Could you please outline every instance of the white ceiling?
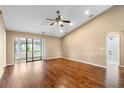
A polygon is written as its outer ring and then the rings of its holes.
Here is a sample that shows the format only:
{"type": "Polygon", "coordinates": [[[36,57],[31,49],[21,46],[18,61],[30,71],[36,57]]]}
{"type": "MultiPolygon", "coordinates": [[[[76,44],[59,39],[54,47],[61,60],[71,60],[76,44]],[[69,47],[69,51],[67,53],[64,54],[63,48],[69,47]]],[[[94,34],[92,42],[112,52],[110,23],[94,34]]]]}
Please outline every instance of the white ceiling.
{"type": "Polygon", "coordinates": [[[32,5],[23,6],[21,5],[14,6],[6,5],[8,6],[1,5],[0,8],[0,10],[2,10],[4,20],[6,28],[7,29],[22,32],[28,32],[40,34],[44,34],[41,32],[45,32],[46,35],[54,36],[59,37],[61,37],[83,24],[89,20],[100,14],[111,7],[113,6],[109,5],[73,5],[57,5],[53,6],[47,5],[36,5],[38,6],[32,5]],[[57,16],[56,11],[56,10],[60,10],[61,14],[63,17],[63,19],[71,20],[73,24],[72,26],[68,24],[65,23],[63,28],[57,25],[53,26],[48,25],[52,22],[46,20],[46,18],[55,18],[57,16]],[[87,16],[84,12],[85,10],[89,10],[90,11],[88,15],[87,16]],[[95,15],[94,16],[89,18],[90,13],[91,14],[95,15]],[[67,33],[60,32],[60,30],[62,30],[67,33]]]}

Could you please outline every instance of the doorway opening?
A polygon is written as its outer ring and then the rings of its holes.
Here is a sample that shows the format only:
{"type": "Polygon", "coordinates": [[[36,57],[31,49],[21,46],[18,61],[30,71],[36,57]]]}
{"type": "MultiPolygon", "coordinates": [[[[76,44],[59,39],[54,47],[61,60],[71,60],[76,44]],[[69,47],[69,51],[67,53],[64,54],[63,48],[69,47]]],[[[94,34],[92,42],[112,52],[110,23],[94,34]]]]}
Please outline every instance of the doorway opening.
{"type": "Polygon", "coordinates": [[[43,45],[43,40],[39,39],[25,38],[23,38],[15,37],[15,45],[14,43],[15,47],[14,51],[15,55],[15,64],[29,62],[35,62],[33,61],[43,60],[43,53],[44,55],[43,51],[43,47],[44,43],[43,45]]]}
{"type": "Polygon", "coordinates": [[[112,33],[108,33],[107,36],[106,46],[107,50],[106,49],[107,59],[107,66],[109,64],[119,66],[120,64],[120,36],[118,32],[110,32],[112,33]]]}

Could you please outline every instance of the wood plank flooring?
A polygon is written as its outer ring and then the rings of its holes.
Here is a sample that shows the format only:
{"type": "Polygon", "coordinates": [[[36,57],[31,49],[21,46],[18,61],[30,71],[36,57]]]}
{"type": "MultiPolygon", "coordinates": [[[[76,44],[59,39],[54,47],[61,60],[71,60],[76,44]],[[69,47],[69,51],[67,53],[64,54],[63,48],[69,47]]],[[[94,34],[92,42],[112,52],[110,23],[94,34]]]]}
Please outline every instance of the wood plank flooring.
{"type": "Polygon", "coordinates": [[[37,62],[25,63],[17,64],[13,66],[9,66],[5,68],[5,71],[1,79],[0,80],[0,87],[3,88],[96,88],[115,87],[124,87],[124,68],[111,69],[110,67],[109,70],[107,66],[107,68],[103,68],[90,65],[82,63],[69,60],[61,58],[58,59],[48,60],[44,62],[37,62]],[[110,71],[111,70],[113,71],[110,71]]]}

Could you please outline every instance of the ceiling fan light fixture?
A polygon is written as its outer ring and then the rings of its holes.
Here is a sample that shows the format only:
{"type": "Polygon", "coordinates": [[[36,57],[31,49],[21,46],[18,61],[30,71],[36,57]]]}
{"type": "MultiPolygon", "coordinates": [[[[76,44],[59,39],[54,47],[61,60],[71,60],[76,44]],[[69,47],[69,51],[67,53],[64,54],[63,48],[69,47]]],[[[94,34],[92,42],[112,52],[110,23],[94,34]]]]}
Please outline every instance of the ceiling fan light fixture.
{"type": "Polygon", "coordinates": [[[60,16],[62,20],[62,18],[64,17],[60,16]]]}
{"type": "MultiPolygon", "coordinates": [[[[57,11],[57,17],[53,19],[49,18],[47,18],[45,19],[53,22],[49,25],[52,26],[57,24],[61,27],[64,27],[64,23],[70,23],[72,22],[68,20],[65,20],[64,18],[64,21],[62,15],[60,15],[60,11],[57,11]]],[[[72,25],[73,24],[71,24],[71,25],[72,25]]]]}
{"type": "Polygon", "coordinates": [[[57,22],[61,25],[62,23],[63,25],[62,21],[57,22]]]}
{"type": "Polygon", "coordinates": [[[71,21],[70,25],[72,26],[73,24],[71,21]]]}
{"type": "Polygon", "coordinates": [[[54,23],[55,26],[57,23],[54,23]]]}

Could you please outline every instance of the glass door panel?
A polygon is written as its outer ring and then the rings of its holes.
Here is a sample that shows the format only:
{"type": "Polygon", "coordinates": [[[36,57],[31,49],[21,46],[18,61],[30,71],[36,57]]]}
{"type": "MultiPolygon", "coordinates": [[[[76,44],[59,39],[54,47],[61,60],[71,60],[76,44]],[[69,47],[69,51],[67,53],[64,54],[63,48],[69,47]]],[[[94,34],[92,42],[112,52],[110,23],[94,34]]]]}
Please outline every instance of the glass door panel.
{"type": "Polygon", "coordinates": [[[43,44],[42,46],[42,40],[38,39],[23,38],[17,38],[16,36],[15,41],[15,63],[21,63],[30,62],[38,60],[42,60],[42,48],[43,44]]]}
{"type": "Polygon", "coordinates": [[[28,62],[33,60],[33,55],[32,50],[33,52],[32,45],[32,39],[27,39],[27,52],[26,61],[28,62]]]}
{"type": "Polygon", "coordinates": [[[15,63],[22,63],[26,62],[26,38],[15,38],[15,63]]]}
{"type": "Polygon", "coordinates": [[[33,39],[33,60],[40,60],[41,58],[41,49],[42,49],[41,45],[42,43],[40,39],[33,39]]]}

